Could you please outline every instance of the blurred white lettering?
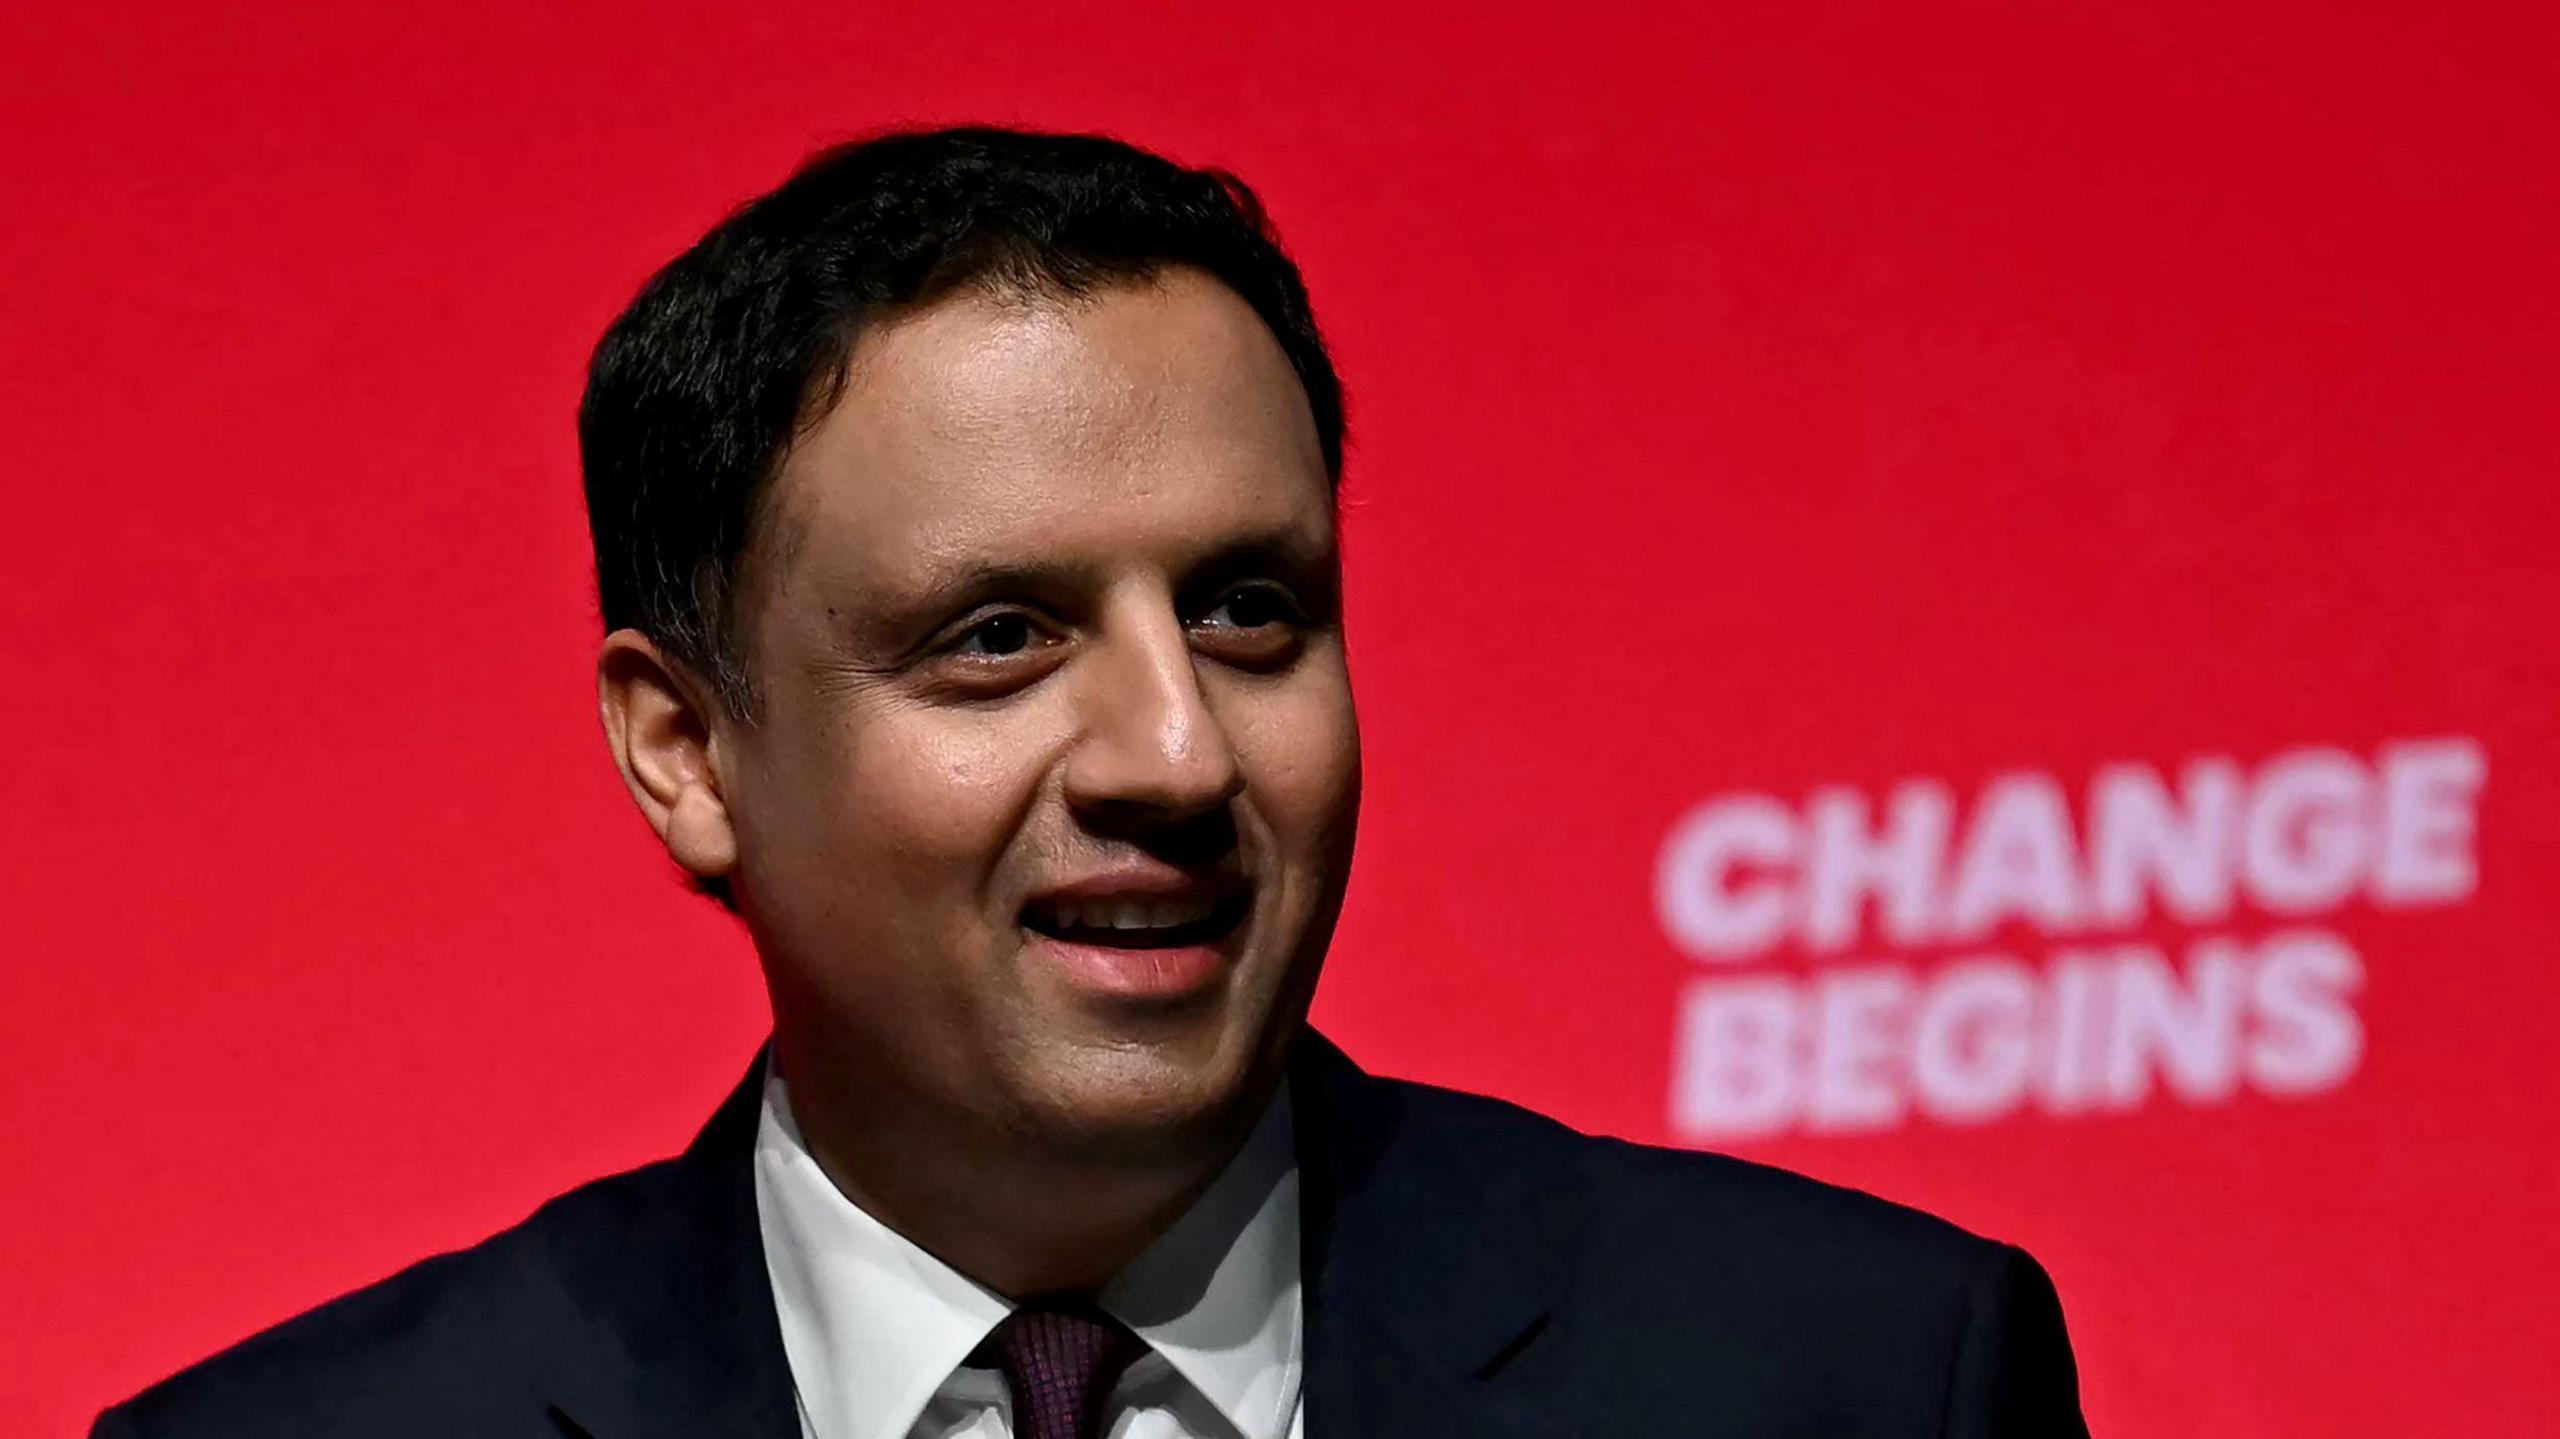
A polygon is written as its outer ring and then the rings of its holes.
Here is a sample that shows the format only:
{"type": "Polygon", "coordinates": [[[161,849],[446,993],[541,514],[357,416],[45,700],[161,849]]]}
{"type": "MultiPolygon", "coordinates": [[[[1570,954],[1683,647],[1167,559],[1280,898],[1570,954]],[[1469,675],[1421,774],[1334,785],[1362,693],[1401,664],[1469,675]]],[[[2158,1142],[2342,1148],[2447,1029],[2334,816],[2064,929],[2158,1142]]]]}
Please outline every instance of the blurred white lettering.
{"type": "Polygon", "coordinates": [[[2100,766],[2079,797],[2056,775],[2025,770],[1992,777],[1969,801],[1944,780],[1913,777],[1871,793],[1848,785],[1816,788],[1798,805],[1763,793],[1716,796],[1686,813],[1666,839],[1654,876],[1658,917],[1681,952],[1722,967],[1794,952],[1805,973],[1753,973],[1693,979],[1681,1003],[1670,1104],[1673,1128],[1690,1139],[1732,1140],[1799,1130],[1846,1135],[1892,1128],[1917,1115],[1951,1125],[1989,1122],[2030,1110],[2058,1116],[2129,1111],[2160,1099],[2215,1106],[2248,1094],[2295,1099],[2329,1092],[2351,1079],[2364,1055],[2363,958],[2341,933],[2303,923],[2360,901],[2394,909],[2461,904],[2478,889],[2478,809],[2489,763],[2476,740],[2451,736],[2385,743],[2369,757],[2331,746],[2293,747],[2250,767],[2226,755],[2193,756],[2170,769],[2133,761],[2100,766]],[[1915,951],[1987,942],[2005,950],[1913,964],[1915,951]],[[2035,962],[2015,955],[2037,936],[2068,942],[2035,962]],[[2251,937],[2229,931],[2254,915],[2281,926],[2251,937]],[[2166,947],[2163,928],[2189,932],[2166,947]]]}
{"type": "Polygon", "coordinates": [[[2295,929],[2249,944],[2223,937],[2200,939],[2175,966],[2156,945],[2124,944],[2043,970],[1997,955],[1971,957],[1923,978],[1900,965],[1843,965],[1810,978],[1696,979],[1684,999],[1671,1106],[1675,1128],[1686,1139],[1729,1141],[1791,1130],[1851,1134],[1891,1127],[1915,1110],[1943,1122],[1970,1125],[2009,1117],[2032,1107],[2056,1114],[2137,1109],[2160,1088],[2191,1104],[2223,1103],[2244,1092],[2294,1099],[2334,1089],[2351,1075],[2361,1055],[2362,1029],[2349,1001],[2363,974],[2356,953],[2332,933],[2295,929]]]}

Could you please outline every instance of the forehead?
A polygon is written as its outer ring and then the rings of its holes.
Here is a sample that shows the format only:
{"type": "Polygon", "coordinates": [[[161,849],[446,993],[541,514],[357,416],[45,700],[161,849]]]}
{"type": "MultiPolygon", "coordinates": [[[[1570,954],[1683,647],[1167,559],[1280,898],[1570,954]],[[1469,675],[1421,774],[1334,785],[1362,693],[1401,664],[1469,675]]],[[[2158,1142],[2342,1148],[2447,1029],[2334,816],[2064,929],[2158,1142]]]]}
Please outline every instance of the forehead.
{"type": "Polygon", "coordinates": [[[777,479],[772,514],[789,535],[785,570],[857,588],[912,589],[957,566],[1095,552],[1172,562],[1234,534],[1296,532],[1316,543],[1330,536],[1331,486],[1305,393],[1277,342],[1247,304],[1208,276],[1177,269],[1156,280],[1105,287],[1087,296],[1058,298],[964,292],[871,330],[856,345],[838,403],[794,448],[777,479]]]}

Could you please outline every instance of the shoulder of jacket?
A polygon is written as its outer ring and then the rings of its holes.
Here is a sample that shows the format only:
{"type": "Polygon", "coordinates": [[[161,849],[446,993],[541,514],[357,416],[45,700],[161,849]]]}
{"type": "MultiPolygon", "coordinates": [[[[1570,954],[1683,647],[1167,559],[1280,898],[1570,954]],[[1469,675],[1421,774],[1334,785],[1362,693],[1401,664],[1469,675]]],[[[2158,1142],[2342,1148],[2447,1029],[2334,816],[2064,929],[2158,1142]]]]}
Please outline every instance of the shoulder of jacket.
{"type": "Polygon", "coordinates": [[[1779,1167],[1716,1152],[1680,1149],[1590,1134],[1511,1102],[1407,1081],[1381,1080],[1392,1092],[1410,1134],[1445,1156],[1442,1161],[1530,1180],[1544,1188],[1569,1186],[1593,1233],[1640,1233],[1654,1252],[1675,1260],[1691,1248],[1724,1255],[1739,1249],[1845,1255],[1957,1296],[2003,1246],[1917,1208],[1779,1167]]]}

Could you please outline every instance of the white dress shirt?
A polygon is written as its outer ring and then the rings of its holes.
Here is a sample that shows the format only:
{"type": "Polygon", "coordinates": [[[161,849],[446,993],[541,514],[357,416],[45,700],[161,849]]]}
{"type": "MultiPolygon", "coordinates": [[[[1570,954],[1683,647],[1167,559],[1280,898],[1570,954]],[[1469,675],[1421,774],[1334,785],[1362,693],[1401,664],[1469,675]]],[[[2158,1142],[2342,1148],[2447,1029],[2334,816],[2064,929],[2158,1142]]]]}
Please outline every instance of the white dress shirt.
{"type": "MultiPolygon", "coordinates": [[[[820,1168],[798,1128],[778,1066],[768,1066],[755,1150],[754,1179],[761,1237],[805,1439],[1011,1439],[1009,1401],[1000,1373],[963,1363],[1013,1307],[850,1202],[820,1168]]],[[[1301,1439],[1302,1334],[1298,1185],[1285,1087],[1237,1156],[1186,1214],[1096,1295],[1101,1307],[1145,1339],[1151,1351],[1130,1367],[1111,1394],[1104,1433],[1112,1439],[1301,1439]]]]}

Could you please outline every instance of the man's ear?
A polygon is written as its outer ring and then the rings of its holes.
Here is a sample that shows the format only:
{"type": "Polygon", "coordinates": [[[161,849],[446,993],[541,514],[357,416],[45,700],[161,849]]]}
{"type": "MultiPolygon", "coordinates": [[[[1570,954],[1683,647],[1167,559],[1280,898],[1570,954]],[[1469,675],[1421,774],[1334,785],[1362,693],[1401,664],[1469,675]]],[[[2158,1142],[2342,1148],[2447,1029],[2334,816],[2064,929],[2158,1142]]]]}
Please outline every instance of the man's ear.
{"type": "Polygon", "coordinates": [[[607,739],[630,793],[676,863],[699,880],[725,879],[737,865],[736,835],[723,790],[713,739],[713,697],[687,671],[639,631],[625,628],[606,636],[598,660],[599,704],[607,739]]]}

